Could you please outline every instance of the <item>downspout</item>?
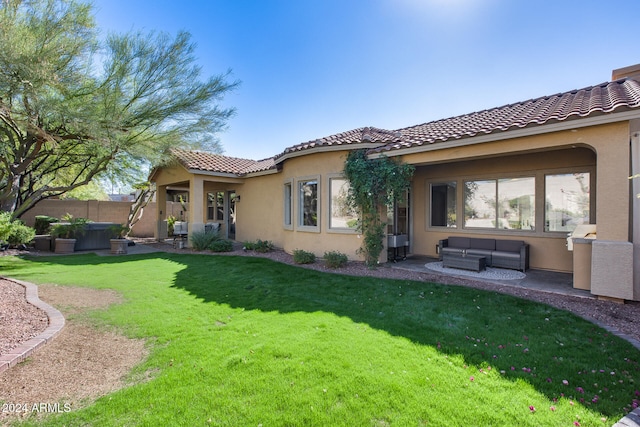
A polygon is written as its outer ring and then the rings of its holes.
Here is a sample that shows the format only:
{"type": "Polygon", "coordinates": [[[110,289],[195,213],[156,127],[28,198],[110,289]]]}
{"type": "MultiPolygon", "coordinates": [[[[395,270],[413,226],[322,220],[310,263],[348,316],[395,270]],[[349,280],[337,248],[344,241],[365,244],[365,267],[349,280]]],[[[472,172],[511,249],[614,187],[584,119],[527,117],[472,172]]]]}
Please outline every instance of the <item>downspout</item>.
{"type": "Polygon", "coordinates": [[[631,164],[631,176],[636,178],[631,178],[631,183],[632,231],[633,255],[634,261],[633,266],[634,300],[640,300],[640,198],[638,197],[640,194],[640,132],[634,132],[631,136],[630,150],[631,164]]]}

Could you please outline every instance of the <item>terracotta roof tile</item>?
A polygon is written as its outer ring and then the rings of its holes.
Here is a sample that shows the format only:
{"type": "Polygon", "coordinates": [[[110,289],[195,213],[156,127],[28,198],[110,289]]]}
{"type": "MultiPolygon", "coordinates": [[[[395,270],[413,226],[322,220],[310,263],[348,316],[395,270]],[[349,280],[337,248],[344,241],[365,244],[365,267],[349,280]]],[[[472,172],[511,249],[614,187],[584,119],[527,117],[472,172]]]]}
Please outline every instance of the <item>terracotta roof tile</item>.
{"type": "Polygon", "coordinates": [[[582,89],[557,94],[445,119],[430,122],[393,131],[372,127],[363,127],[291,146],[275,157],[258,161],[237,158],[197,151],[173,150],[179,161],[189,169],[240,175],[274,169],[277,161],[289,154],[295,154],[316,148],[342,146],[353,146],[369,144],[379,144],[372,152],[382,152],[431,144],[535,126],[551,123],[633,109],[640,108],[640,82],[627,78],[582,89]]]}
{"type": "Polygon", "coordinates": [[[276,156],[277,159],[288,154],[315,148],[342,145],[350,145],[371,143],[378,144],[386,144],[400,140],[400,134],[396,132],[373,127],[364,127],[313,140],[298,144],[288,148],[282,153],[276,156]]]}
{"type": "Polygon", "coordinates": [[[378,152],[406,148],[488,134],[556,122],[610,113],[616,110],[633,109],[640,107],[640,82],[631,79],[620,80],[586,88],[535,99],[491,109],[405,128],[398,130],[401,137],[399,141],[392,142],[374,150],[378,152]]]}
{"type": "Polygon", "coordinates": [[[264,171],[275,168],[275,163],[273,158],[266,159],[258,161],[247,159],[243,159],[200,151],[194,151],[179,149],[172,149],[171,152],[175,155],[179,162],[188,169],[198,170],[210,172],[227,173],[239,175],[244,175],[251,173],[264,171]]]}

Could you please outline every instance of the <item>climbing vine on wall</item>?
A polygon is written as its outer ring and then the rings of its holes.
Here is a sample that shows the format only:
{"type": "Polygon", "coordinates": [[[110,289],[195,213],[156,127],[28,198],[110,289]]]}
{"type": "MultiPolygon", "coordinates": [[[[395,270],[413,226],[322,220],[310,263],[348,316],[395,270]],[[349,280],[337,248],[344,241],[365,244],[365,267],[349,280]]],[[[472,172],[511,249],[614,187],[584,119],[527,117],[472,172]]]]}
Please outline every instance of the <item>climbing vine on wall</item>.
{"type": "Polygon", "coordinates": [[[363,243],[359,251],[364,255],[366,264],[370,267],[377,265],[380,254],[384,247],[384,243],[386,223],[381,219],[382,207],[392,207],[394,202],[404,195],[410,184],[415,168],[411,165],[405,164],[395,159],[391,159],[383,155],[373,159],[368,157],[365,150],[357,150],[350,152],[345,163],[344,174],[350,185],[347,201],[352,208],[359,212],[358,230],[363,236],[363,243]]]}

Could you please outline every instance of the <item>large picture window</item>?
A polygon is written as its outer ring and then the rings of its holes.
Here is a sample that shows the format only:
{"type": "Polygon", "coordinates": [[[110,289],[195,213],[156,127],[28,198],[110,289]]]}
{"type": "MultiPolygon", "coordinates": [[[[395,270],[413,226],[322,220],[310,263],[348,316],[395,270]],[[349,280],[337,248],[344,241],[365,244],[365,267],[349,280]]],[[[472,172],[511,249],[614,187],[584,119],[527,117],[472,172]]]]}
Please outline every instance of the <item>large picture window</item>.
{"type": "Polygon", "coordinates": [[[577,225],[590,223],[590,174],[588,173],[577,173],[545,175],[545,231],[555,231],[570,232],[574,230],[577,225]]]}
{"type": "Polygon", "coordinates": [[[349,189],[349,184],[347,180],[343,178],[331,178],[329,181],[329,193],[330,208],[329,227],[332,229],[355,229],[357,225],[357,215],[349,206],[347,202],[347,197],[349,189]]]}
{"type": "Polygon", "coordinates": [[[319,225],[319,219],[318,215],[319,211],[319,203],[318,199],[319,189],[318,179],[310,179],[308,180],[302,180],[298,182],[299,196],[299,220],[298,224],[302,227],[312,227],[317,228],[319,225]]]}
{"type": "Polygon", "coordinates": [[[455,228],[457,219],[456,209],[457,187],[457,182],[448,182],[446,183],[437,183],[431,184],[431,212],[430,225],[433,227],[444,227],[455,228]]]}
{"type": "Polygon", "coordinates": [[[499,228],[506,228],[512,230],[535,230],[535,179],[532,177],[524,177],[522,178],[511,178],[498,180],[498,218],[505,223],[499,228]]]}
{"type": "Polygon", "coordinates": [[[535,230],[535,179],[531,177],[520,177],[518,178],[511,178],[469,181],[465,181],[464,186],[465,207],[464,218],[464,228],[481,228],[511,230],[535,230]]]}

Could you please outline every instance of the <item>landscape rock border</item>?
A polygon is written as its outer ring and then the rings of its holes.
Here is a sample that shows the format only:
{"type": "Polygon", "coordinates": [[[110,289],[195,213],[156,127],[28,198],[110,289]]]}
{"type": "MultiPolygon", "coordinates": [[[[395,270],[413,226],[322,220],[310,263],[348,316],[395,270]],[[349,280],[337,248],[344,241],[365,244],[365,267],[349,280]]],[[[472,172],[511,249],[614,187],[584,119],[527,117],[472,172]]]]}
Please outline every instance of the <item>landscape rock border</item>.
{"type": "Polygon", "coordinates": [[[5,371],[23,361],[41,347],[47,344],[57,336],[63,328],[65,324],[65,319],[62,313],[57,309],[41,300],[38,295],[38,287],[34,284],[0,275],[0,279],[12,282],[25,287],[25,297],[27,302],[44,311],[48,318],[48,327],[40,334],[22,343],[4,354],[0,355],[0,373],[5,371]]]}

